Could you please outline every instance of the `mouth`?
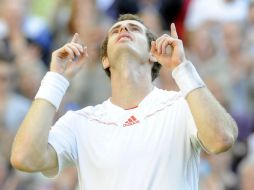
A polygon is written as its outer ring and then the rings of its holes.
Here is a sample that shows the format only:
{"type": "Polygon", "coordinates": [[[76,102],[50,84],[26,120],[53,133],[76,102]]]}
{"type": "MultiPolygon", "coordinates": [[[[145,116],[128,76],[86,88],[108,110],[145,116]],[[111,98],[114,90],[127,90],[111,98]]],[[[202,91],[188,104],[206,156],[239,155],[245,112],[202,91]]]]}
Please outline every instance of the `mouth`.
{"type": "Polygon", "coordinates": [[[129,34],[125,33],[121,34],[120,34],[117,39],[117,43],[118,41],[127,40],[132,40],[131,36],[129,34]]]}

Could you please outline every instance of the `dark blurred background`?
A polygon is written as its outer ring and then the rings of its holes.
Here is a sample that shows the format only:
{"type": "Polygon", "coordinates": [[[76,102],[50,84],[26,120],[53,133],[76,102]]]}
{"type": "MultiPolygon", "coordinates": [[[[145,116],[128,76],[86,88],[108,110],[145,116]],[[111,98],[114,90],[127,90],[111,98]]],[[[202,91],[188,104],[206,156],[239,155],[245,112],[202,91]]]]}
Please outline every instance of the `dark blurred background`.
{"type": "MultiPolygon", "coordinates": [[[[218,155],[209,155],[202,151],[200,167],[200,190],[254,190],[254,0],[75,0],[71,1],[67,0],[0,0],[0,190],[78,190],[77,175],[75,168],[69,168],[56,179],[46,179],[40,174],[29,174],[17,171],[11,167],[9,160],[12,141],[16,132],[28,109],[40,85],[40,81],[47,71],[52,51],[66,43],[76,31],[80,34],[82,42],[88,46],[89,56],[89,61],[79,74],[74,78],[70,87],[57,114],[56,119],[63,115],[68,110],[76,110],[88,105],[94,105],[101,102],[110,96],[110,82],[103,71],[99,57],[101,44],[108,30],[119,14],[128,13],[138,14],[152,31],[158,35],[168,32],[171,21],[175,23],[180,37],[184,42],[187,58],[192,61],[209,88],[220,102],[235,119],[239,128],[239,137],[233,148],[228,152],[218,155]]],[[[157,87],[169,90],[178,90],[171,76],[171,71],[162,68],[159,78],[154,82],[157,87]]]]}

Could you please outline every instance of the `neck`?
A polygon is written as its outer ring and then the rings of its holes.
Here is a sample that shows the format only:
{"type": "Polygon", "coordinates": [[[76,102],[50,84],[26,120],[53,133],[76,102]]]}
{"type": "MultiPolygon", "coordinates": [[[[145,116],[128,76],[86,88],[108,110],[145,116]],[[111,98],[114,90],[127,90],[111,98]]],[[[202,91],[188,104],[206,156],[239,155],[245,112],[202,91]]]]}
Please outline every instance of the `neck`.
{"type": "Polygon", "coordinates": [[[136,61],[130,58],[130,57],[123,57],[118,59],[117,67],[111,68],[111,75],[112,95],[111,102],[114,104],[119,106],[125,109],[129,109],[138,105],[144,98],[147,95],[152,91],[153,85],[151,81],[151,68],[149,64],[143,65],[136,61]]]}

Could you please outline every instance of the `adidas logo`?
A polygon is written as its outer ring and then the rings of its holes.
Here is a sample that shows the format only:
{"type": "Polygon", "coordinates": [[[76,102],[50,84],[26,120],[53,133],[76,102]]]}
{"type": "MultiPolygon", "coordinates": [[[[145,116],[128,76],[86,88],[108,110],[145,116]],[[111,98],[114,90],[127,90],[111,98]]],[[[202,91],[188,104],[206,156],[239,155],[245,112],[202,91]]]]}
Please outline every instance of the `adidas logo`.
{"type": "Polygon", "coordinates": [[[136,119],[136,117],[132,115],[123,125],[123,127],[125,127],[133,125],[139,123],[140,121],[136,119]]]}

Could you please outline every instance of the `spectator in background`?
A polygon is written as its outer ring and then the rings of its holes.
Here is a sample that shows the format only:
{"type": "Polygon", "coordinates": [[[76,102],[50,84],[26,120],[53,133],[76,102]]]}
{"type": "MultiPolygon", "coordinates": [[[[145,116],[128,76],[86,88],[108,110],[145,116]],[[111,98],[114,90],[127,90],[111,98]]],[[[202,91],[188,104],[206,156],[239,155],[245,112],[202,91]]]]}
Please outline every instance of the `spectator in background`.
{"type": "MultiPolygon", "coordinates": [[[[248,12],[248,18],[246,24],[246,28],[245,43],[247,44],[247,48],[246,50],[252,55],[254,55],[254,1],[252,0],[250,0],[250,2],[248,12]]],[[[252,62],[252,68],[253,66],[250,76],[251,76],[249,81],[248,92],[248,93],[250,97],[249,107],[252,108],[251,112],[253,116],[254,116],[254,66],[252,62]]],[[[253,118],[252,116],[253,126],[253,132],[254,130],[254,117],[253,118]]]]}
{"type": "Polygon", "coordinates": [[[219,52],[220,40],[218,33],[214,34],[215,33],[214,28],[209,25],[209,23],[202,23],[204,24],[200,26],[193,31],[190,38],[189,45],[189,51],[188,53],[191,60],[196,63],[198,69],[199,69],[200,73],[202,76],[214,74],[218,75],[222,75],[225,76],[225,68],[226,66],[221,59],[222,58],[219,52]]]}
{"type": "Polygon", "coordinates": [[[8,44],[10,47],[10,49],[17,58],[17,59],[22,59],[25,54],[26,57],[27,49],[32,49],[33,53],[37,53],[40,60],[45,64],[47,64],[49,60],[49,53],[51,50],[51,35],[48,26],[42,18],[39,18],[29,15],[29,0],[20,0],[16,1],[12,0],[3,0],[1,3],[1,9],[0,22],[2,26],[6,30],[4,38],[7,39],[8,44]]]}
{"type": "Polygon", "coordinates": [[[11,50],[16,56],[22,54],[23,50],[26,46],[26,42],[25,38],[23,34],[22,27],[23,20],[24,20],[27,9],[27,5],[25,0],[20,0],[16,1],[12,0],[4,0],[2,1],[1,2],[1,13],[0,17],[1,19],[0,21],[2,26],[4,26],[5,30],[6,30],[4,38],[7,39],[11,50]]]}
{"type": "Polygon", "coordinates": [[[245,40],[247,44],[247,46],[249,50],[253,55],[254,53],[254,1],[252,0],[251,0],[248,8],[248,16],[246,22],[246,38],[245,40]]]}
{"type": "Polygon", "coordinates": [[[203,24],[190,33],[189,42],[188,55],[192,61],[192,62],[196,63],[196,66],[207,85],[212,92],[215,96],[226,109],[229,110],[229,105],[230,85],[230,81],[228,75],[226,71],[227,65],[223,60],[223,57],[220,50],[221,50],[221,38],[219,34],[219,31],[208,23],[203,23],[203,24]]]}
{"type": "Polygon", "coordinates": [[[20,178],[16,174],[11,168],[8,161],[10,156],[11,145],[15,134],[18,127],[22,121],[30,106],[31,102],[27,99],[20,95],[15,92],[16,83],[15,78],[16,80],[16,66],[12,59],[6,59],[1,58],[0,61],[0,156],[1,154],[0,161],[0,189],[7,190],[17,190],[17,184],[20,178]]]}
{"type": "Polygon", "coordinates": [[[245,50],[243,45],[244,37],[244,32],[242,27],[243,26],[236,22],[223,23],[222,27],[224,43],[225,51],[224,59],[223,60],[227,66],[225,70],[229,79],[231,83],[230,104],[230,109],[238,124],[239,128],[239,140],[246,139],[249,134],[251,133],[252,129],[252,125],[251,107],[249,107],[250,99],[248,92],[248,85],[251,75],[253,67],[253,57],[245,50]]]}
{"type": "Polygon", "coordinates": [[[219,155],[211,155],[204,153],[203,159],[206,159],[209,165],[210,169],[209,174],[208,172],[206,176],[202,176],[200,182],[200,190],[237,190],[237,186],[238,182],[236,174],[232,171],[231,166],[232,166],[233,156],[232,151],[229,151],[219,155]]]}
{"type": "Polygon", "coordinates": [[[26,39],[27,43],[26,53],[32,58],[34,62],[42,62],[40,63],[48,66],[50,59],[52,35],[47,24],[43,19],[36,17],[28,16],[30,17],[27,17],[23,25],[23,32],[26,39]]]}
{"type": "Polygon", "coordinates": [[[138,13],[140,17],[151,31],[155,33],[157,35],[161,35],[163,32],[162,18],[158,10],[154,7],[147,7],[139,11],[139,13],[138,13]]]}
{"type": "Polygon", "coordinates": [[[27,112],[31,102],[22,96],[14,92],[14,86],[15,88],[14,81],[15,66],[10,60],[6,60],[0,59],[0,118],[2,125],[2,132],[0,142],[1,140],[1,144],[3,144],[1,152],[6,159],[10,158],[9,157],[11,144],[12,143],[13,135],[15,134],[18,127],[22,121],[24,117],[27,112]]]}
{"type": "Polygon", "coordinates": [[[17,88],[20,94],[21,94],[32,101],[40,85],[41,81],[43,77],[47,71],[47,69],[43,64],[37,63],[39,64],[34,63],[28,64],[21,63],[18,67],[18,77],[17,88]]]}
{"type": "Polygon", "coordinates": [[[63,41],[64,41],[69,38],[70,38],[70,31],[69,22],[71,19],[72,10],[72,6],[71,6],[75,1],[62,0],[58,0],[56,3],[56,5],[53,10],[52,17],[50,24],[53,35],[52,36],[52,41],[53,39],[52,45],[52,49],[56,49],[58,47],[62,45],[63,41]]]}
{"type": "Polygon", "coordinates": [[[185,25],[188,31],[192,31],[196,29],[202,25],[204,23],[208,22],[212,25],[217,24],[223,22],[235,21],[242,22],[246,19],[247,15],[248,4],[248,0],[196,0],[192,0],[187,14],[186,17],[186,21],[185,25]]]}
{"type": "MultiPolygon", "coordinates": [[[[14,1],[10,0],[10,1],[5,0],[1,2],[2,4],[1,20],[0,22],[5,30],[4,34],[1,41],[3,45],[0,51],[1,57],[11,57],[15,58],[15,64],[12,64],[13,68],[15,68],[18,73],[21,80],[17,80],[19,93],[29,99],[33,99],[34,95],[38,88],[40,84],[41,77],[44,75],[46,68],[47,53],[49,52],[50,48],[50,32],[47,26],[43,20],[32,16],[28,16],[27,12],[28,8],[27,1],[25,0],[14,1]],[[25,80],[27,81],[26,85],[21,83],[25,80]],[[40,69],[44,71],[39,72],[40,69]],[[26,80],[27,78],[29,78],[29,81],[26,80]],[[30,71],[33,70],[33,73],[30,71]],[[29,76],[26,74],[29,73],[29,76]]],[[[12,91],[16,91],[17,85],[12,91]]],[[[22,110],[21,114],[24,112],[22,110]]],[[[15,119],[12,121],[15,122],[15,119]]]]}
{"type": "Polygon", "coordinates": [[[201,172],[200,179],[200,185],[199,190],[236,190],[237,182],[237,178],[235,174],[231,171],[232,153],[229,151],[218,155],[209,155],[204,153],[202,159],[201,163],[201,167],[202,169],[202,164],[206,163],[208,168],[209,169],[205,172],[207,173],[201,172]]]}
{"type": "Polygon", "coordinates": [[[97,0],[97,4],[101,11],[105,12],[108,15],[114,19],[116,19],[117,18],[119,14],[129,13],[136,14],[147,8],[157,9],[161,17],[162,26],[164,30],[168,30],[169,26],[169,23],[173,23],[172,22],[176,23],[176,26],[179,30],[179,38],[183,38],[184,29],[183,25],[185,17],[189,3],[192,0],[138,0],[140,1],[132,0],[124,0],[126,1],[118,0],[105,1],[103,0],[97,0]]]}
{"type": "Polygon", "coordinates": [[[80,36],[81,41],[86,42],[86,45],[90,47],[88,50],[89,57],[88,64],[77,74],[73,80],[73,84],[67,93],[67,95],[64,100],[66,106],[62,109],[64,112],[69,109],[75,110],[81,107],[90,105],[94,105],[106,99],[111,93],[110,82],[105,73],[101,64],[100,56],[100,45],[104,38],[106,32],[112,22],[112,20],[104,14],[99,12],[96,6],[95,2],[88,0],[74,0],[72,4],[72,12],[69,25],[70,27],[70,32],[73,33],[78,32],[80,36]],[[78,103],[78,105],[74,105],[74,101],[78,103]],[[83,19],[87,17],[91,19],[83,19]]]}

